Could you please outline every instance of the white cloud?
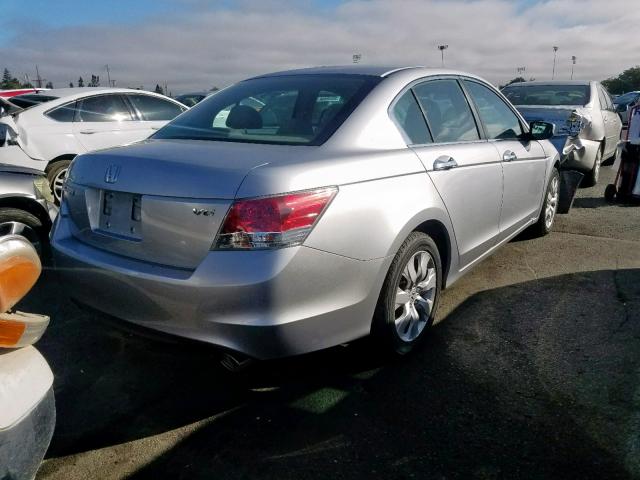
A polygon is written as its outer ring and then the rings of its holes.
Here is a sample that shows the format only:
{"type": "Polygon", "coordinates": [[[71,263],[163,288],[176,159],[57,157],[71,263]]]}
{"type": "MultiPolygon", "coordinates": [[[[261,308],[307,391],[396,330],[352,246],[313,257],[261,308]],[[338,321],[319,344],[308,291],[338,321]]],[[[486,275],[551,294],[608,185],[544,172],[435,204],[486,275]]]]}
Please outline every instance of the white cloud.
{"type": "Polygon", "coordinates": [[[65,86],[82,75],[85,79],[92,73],[107,77],[102,67],[108,63],[119,86],[143,85],[148,88],[166,82],[174,93],[225,85],[254,74],[295,67],[349,63],[353,53],[363,53],[363,63],[440,65],[440,54],[436,47],[440,42],[450,45],[445,54],[447,67],[474,72],[498,84],[514,77],[518,66],[526,66],[526,77],[550,78],[553,58],[552,45],[558,45],[557,78],[569,78],[572,55],[577,55],[576,78],[604,79],[640,62],[632,33],[640,23],[640,8],[630,8],[627,0],[552,0],[536,2],[497,0],[408,0],[404,1],[356,0],[346,2],[334,9],[315,9],[309,2],[245,0],[232,9],[206,7],[206,2],[184,0],[174,15],[154,16],[137,25],[98,25],[52,29],[30,24],[8,45],[0,49],[0,67],[6,65],[16,74],[32,70],[37,63],[42,74],[57,86],[65,86]]]}

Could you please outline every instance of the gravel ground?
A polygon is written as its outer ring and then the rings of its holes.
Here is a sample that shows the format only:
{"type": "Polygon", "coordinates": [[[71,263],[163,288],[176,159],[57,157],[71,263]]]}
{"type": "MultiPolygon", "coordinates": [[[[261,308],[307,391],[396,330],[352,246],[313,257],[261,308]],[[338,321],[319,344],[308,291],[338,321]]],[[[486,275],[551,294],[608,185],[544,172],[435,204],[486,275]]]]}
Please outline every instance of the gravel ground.
{"type": "Polygon", "coordinates": [[[221,370],[211,349],[189,344],[156,342],[125,333],[99,321],[64,299],[64,289],[48,271],[22,308],[52,314],[52,324],[38,346],[53,367],[58,414],[56,433],[38,479],[247,478],[274,479],[371,477],[440,479],[451,478],[640,478],[640,207],[608,205],[602,200],[604,185],[613,178],[613,170],[604,169],[599,187],[580,190],[571,214],[559,217],[554,232],[543,239],[515,239],[444,293],[438,322],[421,349],[403,360],[389,361],[372,355],[364,341],[299,358],[261,364],[246,373],[233,375],[221,370]]]}

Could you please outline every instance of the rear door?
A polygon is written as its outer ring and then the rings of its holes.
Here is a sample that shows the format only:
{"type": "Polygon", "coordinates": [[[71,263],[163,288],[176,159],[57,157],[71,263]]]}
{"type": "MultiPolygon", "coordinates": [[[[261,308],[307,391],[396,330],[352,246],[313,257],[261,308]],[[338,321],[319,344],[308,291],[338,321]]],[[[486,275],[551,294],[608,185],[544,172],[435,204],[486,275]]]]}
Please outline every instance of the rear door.
{"type": "Polygon", "coordinates": [[[530,220],[537,216],[545,186],[547,163],[547,156],[538,142],[525,139],[524,129],[519,118],[510,106],[493,89],[478,81],[470,79],[464,79],[463,84],[470,97],[480,119],[485,137],[495,148],[502,163],[504,186],[500,222],[500,240],[506,238],[528,224],[530,220]]]}
{"type": "Polygon", "coordinates": [[[444,202],[452,222],[463,268],[475,261],[495,245],[499,232],[499,219],[502,200],[502,168],[496,149],[480,136],[477,124],[469,104],[457,79],[444,77],[425,81],[413,86],[412,91],[419,104],[420,110],[426,117],[429,135],[425,144],[413,146],[444,202]]]}
{"type": "Polygon", "coordinates": [[[131,127],[136,133],[139,141],[147,138],[174,118],[187,109],[174,101],[151,95],[141,94],[128,94],[124,96],[129,102],[137,117],[137,119],[131,127]]]}
{"type": "Polygon", "coordinates": [[[73,134],[81,145],[89,151],[122,145],[130,143],[138,139],[132,130],[132,126],[134,118],[130,109],[120,94],[104,94],[87,97],[77,100],[77,106],[73,124],[73,134]]]}

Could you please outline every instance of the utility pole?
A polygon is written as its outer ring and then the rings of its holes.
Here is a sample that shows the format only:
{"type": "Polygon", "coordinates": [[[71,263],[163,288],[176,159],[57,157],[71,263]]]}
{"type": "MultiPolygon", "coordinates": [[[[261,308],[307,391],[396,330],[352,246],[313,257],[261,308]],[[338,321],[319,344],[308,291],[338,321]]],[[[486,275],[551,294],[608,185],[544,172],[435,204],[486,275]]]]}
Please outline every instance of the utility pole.
{"type": "Polygon", "coordinates": [[[441,52],[441,62],[443,68],[445,66],[444,57],[444,50],[448,49],[448,44],[443,44],[445,45],[438,45],[437,47],[441,52]]]}
{"type": "Polygon", "coordinates": [[[42,88],[42,79],[40,76],[38,68],[38,65],[36,63],[36,75],[37,81],[36,79],[37,87],[38,88],[42,88]]]}
{"type": "Polygon", "coordinates": [[[559,48],[558,46],[553,46],[554,56],[553,64],[552,79],[552,81],[555,77],[556,60],[557,52],[559,48]]]}
{"type": "Polygon", "coordinates": [[[573,79],[574,71],[574,67],[576,64],[577,57],[575,55],[571,57],[572,62],[571,75],[571,80],[573,79]]]}
{"type": "Polygon", "coordinates": [[[109,66],[107,63],[105,66],[107,74],[108,80],[108,86],[110,87],[112,86],[112,82],[111,82],[109,66]]]}
{"type": "Polygon", "coordinates": [[[353,53],[352,60],[355,65],[356,64],[360,62],[362,58],[362,54],[358,53],[354,54],[353,53]]]}
{"type": "Polygon", "coordinates": [[[518,76],[522,77],[525,71],[526,71],[526,67],[524,66],[520,67],[518,67],[516,68],[517,76],[518,76]]]}

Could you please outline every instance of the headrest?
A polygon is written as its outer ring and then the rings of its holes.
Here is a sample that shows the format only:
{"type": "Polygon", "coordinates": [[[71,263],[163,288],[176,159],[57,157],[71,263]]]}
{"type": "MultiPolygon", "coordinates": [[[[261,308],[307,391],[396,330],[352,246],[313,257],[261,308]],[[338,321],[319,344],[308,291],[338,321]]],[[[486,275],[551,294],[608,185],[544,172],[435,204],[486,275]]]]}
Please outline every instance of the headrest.
{"type": "Polygon", "coordinates": [[[263,124],[262,118],[257,110],[245,105],[237,105],[232,108],[228,115],[226,122],[227,127],[234,129],[261,129],[263,124]]]}

